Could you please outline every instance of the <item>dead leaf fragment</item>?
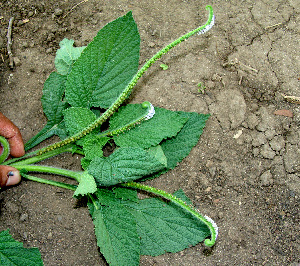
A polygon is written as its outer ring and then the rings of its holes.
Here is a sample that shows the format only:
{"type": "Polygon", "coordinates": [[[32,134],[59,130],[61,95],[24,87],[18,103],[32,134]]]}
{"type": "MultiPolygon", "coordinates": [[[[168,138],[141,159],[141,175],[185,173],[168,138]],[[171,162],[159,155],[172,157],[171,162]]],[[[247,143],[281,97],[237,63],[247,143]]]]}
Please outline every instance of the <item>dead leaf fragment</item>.
{"type": "Polygon", "coordinates": [[[292,111],[284,109],[280,110],[278,110],[274,111],[274,115],[279,115],[289,117],[291,117],[292,119],[293,115],[292,111]]]}

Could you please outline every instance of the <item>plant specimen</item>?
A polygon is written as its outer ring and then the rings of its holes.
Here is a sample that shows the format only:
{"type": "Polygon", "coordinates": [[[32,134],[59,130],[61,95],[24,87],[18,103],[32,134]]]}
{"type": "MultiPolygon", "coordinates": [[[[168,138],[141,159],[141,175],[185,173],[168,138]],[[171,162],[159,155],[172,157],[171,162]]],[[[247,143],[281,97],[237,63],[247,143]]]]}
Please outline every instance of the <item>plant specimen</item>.
{"type": "Polygon", "coordinates": [[[89,210],[94,222],[97,241],[100,250],[110,265],[139,265],[140,254],[154,256],[169,252],[177,252],[204,240],[204,244],[210,247],[214,245],[218,232],[217,226],[212,219],[199,213],[181,189],[173,194],[142,184],[146,180],[154,178],[172,169],[187,156],[198,141],[209,115],[179,111],[172,111],[157,107],[146,101],[141,104],[130,104],[127,100],[135,85],[148,68],[170,50],[183,41],[196,34],[208,31],[214,25],[214,17],[212,7],[208,5],[209,17],[206,24],[182,36],[158,52],[138,70],[140,39],[136,24],[130,12],[103,27],[91,43],[84,47],[73,47],[74,41],[66,39],[60,42],[60,48],[56,54],[55,63],[56,71],[50,74],[44,85],[42,101],[43,109],[48,121],[44,128],[25,144],[26,152],[53,135],[58,135],[62,140],[46,147],[26,153],[23,157],[5,161],[9,146],[5,138],[0,138],[4,151],[0,158],[0,163],[12,166],[20,170],[22,177],[34,181],[73,190],[76,198],[87,197],[89,210]],[[80,154],[83,171],[74,171],[41,165],[36,163],[65,152],[80,154]],[[32,172],[60,175],[75,179],[78,183],[77,186],[33,176],[32,172]],[[104,158],[103,149],[112,142],[116,147],[112,154],[104,158]],[[150,193],[157,197],[139,199],[137,191],[150,193]]]}

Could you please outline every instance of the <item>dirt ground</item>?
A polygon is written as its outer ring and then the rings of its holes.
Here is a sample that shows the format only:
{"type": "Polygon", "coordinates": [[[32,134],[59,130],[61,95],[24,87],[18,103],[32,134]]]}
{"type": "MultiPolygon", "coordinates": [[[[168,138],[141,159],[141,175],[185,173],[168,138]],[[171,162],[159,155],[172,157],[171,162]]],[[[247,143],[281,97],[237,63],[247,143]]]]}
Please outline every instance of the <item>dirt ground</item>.
{"type": "MultiPolygon", "coordinates": [[[[77,46],[86,45],[105,24],[132,10],[141,35],[141,64],[161,48],[188,31],[204,23],[207,18],[206,3],[213,6],[217,23],[207,35],[193,37],[174,49],[152,68],[138,84],[132,98],[132,102],[150,101],[153,105],[173,110],[194,111],[211,115],[201,139],[191,153],[176,169],[148,183],[172,193],[181,187],[201,212],[213,218],[219,226],[219,238],[214,248],[208,250],[202,243],[178,253],[155,257],[141,256],[141,265],[296,265],[300,264],[299,254],[300,132],[300,104],[286,101],[284,95],[300,97],[300,2],[296,0],[262,0],[256,1],[226,0],[206,2],[201,0],[111,1],[90,0],[81,2],[69,0],[54,1],[13,0],[0,2],[0,76],[0,110],[19,127],[26,142],[46,124],[40,101],[43,83],[54,69],[54,57],[60,41],[64,38],[74,39],[77,46]],[[6,49],[8,20],[14,15],[12,51],[15,63],[14,69],[10,69],[6,49]],[[273,113],[279,110],[289,110],[293,117],[273,113]],[[158,66],[163,62],[170,67],[165,72],[158,66]],[[197,85],[201,82],[202,93],[197,85]]],[[[15,239],[23,242],[26,247],[39,247],[45,265],[107,265],[97,247],[91,218],[86,207],[72,197],[73,192],[62,189],[23,180],[20,185],[0,191],[0,231],[9,228],[15,239]]],[[[79,170],[81,164],[76,156],[65,155],[45,161],[45,164],[79,170]]],[[[62,178],[52,177],[60,181],[68,181],[62,178]]]]}

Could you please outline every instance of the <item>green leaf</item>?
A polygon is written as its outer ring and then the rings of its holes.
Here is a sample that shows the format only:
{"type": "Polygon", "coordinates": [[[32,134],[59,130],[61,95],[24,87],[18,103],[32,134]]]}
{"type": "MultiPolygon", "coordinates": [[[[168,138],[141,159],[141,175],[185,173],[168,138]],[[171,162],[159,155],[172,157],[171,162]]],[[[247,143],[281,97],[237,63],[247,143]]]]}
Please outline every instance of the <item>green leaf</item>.
{"type": "Polygon", "coordinates": [[[110,131],[112,131],[118,128],[123,127],[128,124],[135,120],[139,117],[143,115],[145,112],[145,108],[142,107],[142,104],[127,104],[127,105],[120,107],[116,113],[114,113],[109,122],[110,126],[110,131]]]}
{"type": "Polygon", "coordinates": [[[84,141],[83,148],[85,155],[86,159],[91,160],[97,157],[103,157],[103,152],[102,148],[107,144],[107,142],[111,139],[107,137],[101,137],[96,135],[84,141]]]}
{"type": "Polygon", "coordinates": [[[119,187],[114,187],[113,190],[114,195],[115,193],[115,197],[124,200],[129,200],[134,202],[138,202],[137,191],[135,189],[131,189],[119,187]]]}
{"type": "Polygon", "coordinates": [[[63,110],[66,109],[68,104],[63,99],[65,88],[66,77],[59,74],[55,72],[52,72],[49,77],[44,84],[43,93],[41,100],[44,112],[48,120],[46,126],[36,135],[27,142],[25,146],[25,150],[29,150],[44,140],[54,135],[58,135],[62,139],[66,137],[67,135],[65,131],[63,120],[63,110]]]}
{"type": "Polygon", "coordinates": [[[95,114],[90,110],[86,108],[76,107],[71,107],[63,111],[66,128],[69,133],[69,135],[73,135],[79,132],[86,127],[92,123],[96,118],[95,114]]]}
{"type": "MultiPolygon", "coordinates": [[[[147,148],[158,145],[163,139],[170,138],[174,136],[179,132],[188,119],[180,115],[175,112],[161,108],[155,107],[155,115],[151,119],[144,121],[139,125],[135,127],[130,130],[118,135],[113,137],[116,144],[121,147],[136,147],[147,148]]],[[[123,124],[127,122],[126,118],[130,112],[134,114],[135,110],[137,109],[136,105],[127,105],[126,108],[122,108],[112,119],[111,126],[112,128],[119,127],[120,121],[124,120],[123,124]]]]}
{"type": "Polygon", "coordinates": [[[139,200],[139,203],[130,202],[124,202],[125,205],[129,207],[133,215],[136,217],[138,226],[138,232],[141,238],[141,255],[146,255],[157,256],[169,252],[175,253],[198,243],[202,241],[211,234],[209,228],[199,220],[179,207],[172,203],[163,201],[158,198],[146,198],[148,199],[139,200]]]}
{"type": "Polygon", "coordinates": [[[75,107],[100,107],[107,108],[115,101],[131,80],[138,70],[139,58],[139,53],[140,39],[136,24],[132,16],[131,11],[125,15],[108,24],[100,30],[94,39],[84,50],[79,58],[75,62],[69,75],[66,85],[66,97],[69,103],[75,107]]]}
{"type": "Polygon", "coordinates": [[[154,157],[159,161],[166,167],[167,167],[167,159],[160,145],[158,145],[154,147],[150,147],[148,151],[150,155],[154,157]]]}
{"type": "Polygon", "coordinates": [[[55,60],[55,66],[57,70],[58,73],[62,75],[66,75],[70,73],[72,66],[81,54],[81,53],[86,46],[80,47],[73,47],[74,41],[75,40],[70,40],[66,38],[65,38],[59,43],[60,49],[57,50],[55,60]]]}
{"type": "Polygon", "coordinates": [[[0,265],[11,266],[15,265],[22,266],[26,265],[27,266],[34,266],[43,265],[43,260],[42,262],[40,251],[36,248],[24,248],[22,243],[15,240],[12,237],[9,233],[9,230],[5,230],[0,232],[0,265]]]}
{"type": "Polygon", "coordinates": [[[187,122],[178,134],[174,137],[166,140],[161,143],[162,150],[167,158],[168,166],[169,170],[175,168],[178,163],[189,154],[192,148],[197,144],[205,126],[206,121],[210,115],[208,114],[201,114],[189,112],[183,112],[181,111],[176,113],[185,118],[189,118],[187,122]]]}
{"type": "Polygon", "coordinates": [[[119,200],[117,200],[112,192],[107,189],[99,189],[96,195],[97,197],[96,202],[89,203],[89,209],[92,216],[95,227],[95,232],[97,240],[97,244],[100,248],[101,253],[102,253],[110,266],[130,266],[139,265],[140,255],[140,242],[137,230],[135,217],[127,210],[127,208],[121,205],[119,200]],[[97,204],[98,208],[95,208],[95,204],[97,204]]]}
{"type": "Polygon", "coordinates": [[[138,178],[160,170],[166,167],[154,157],[153,157],[146,151],[140,148],[119,148],[112,154],[108,157],[102,158],[97,158],[93,159],[88,167],[88,172],[94,177],[96,181],[98,186],[109,186],[138,179],[138,178]]]}
{"type": "Polygon", "coordinates": [[[85,171],[80,175],[79,184],[77,188],[74,193],[74,196],[77,197],[80,195],[84,196],[85,195],[89,193],[92,194],[96,192],[97,190],[97,186],[94,177],[89,174],[85,171]]]}

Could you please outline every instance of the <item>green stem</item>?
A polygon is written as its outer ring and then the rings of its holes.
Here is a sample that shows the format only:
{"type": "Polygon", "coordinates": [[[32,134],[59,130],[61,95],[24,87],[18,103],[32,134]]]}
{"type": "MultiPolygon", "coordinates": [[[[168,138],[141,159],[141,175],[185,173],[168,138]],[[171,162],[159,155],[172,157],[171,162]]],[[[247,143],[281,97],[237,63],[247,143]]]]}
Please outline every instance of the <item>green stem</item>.
{"type": "Polygon", "coordinates": [[[21,171],[21,170],[25,170],[29,172],[33,172],[48,173],[60,175],[69,177],[74,179],[79,182],[80,176],[82,172],[77,172],[65,169],[58,168],[46,166],[36,165],[14,165],[15,168],[21,171]]]}
{"type": "Polygon", "coordinates": [[[147,71],[146,70],[165,54],[183,41],[196,34],[197,33],[203,33],[210,29],[214,22],[214,17],[212,8],[209,4],[206,8],[209,12],[209,16],[207,22],[203,25],[192,31],[182,36],[161,50],[149,60],[145,64],[137,73],[121,94],[119,96],[116,100],[103,114],[103,115],[81,131],[74,135],[62,141],[55,143],[44,148],[39,151],[38,156],[46,152],[56,149],[60,147],[76,141],[80,139],[91,132],[95,129],[103,124],[120,106],[129,96],[134,87],[143,74],[147,71]]]}
{"type": "Polygon", "coordinates": [[[143,185],[139,183],[133,182],[128,182],[130,183],[120,184],[121,186],[128,187],[145,191],[158,195],[172,202],[186,211],[190,213],[197,218],[207,225],[210,230],[211,234],[211,239],[207,239],[203,242],[206,246],[210,247],[214,245],[216,241],[218,232],[218,229],[214,221],[210,218],[206,216],[202,216],[199,212],[192,207],[188,205],[182,200],[178,198],[173,195],[166,192],[149,186],[143,185]]]}
{"type": "Polygon", "coordinates": [[[9,165],[13,166],[18,165],[25,165],[32,164],[38,162],[39,162],[48,158],[53,157],[62,153],[67,152],[72,152],[72,147],[69,145],[65,146],[64,146],[55,150],[50,151],[41,155],[40,155],[30,158],[22,160],[17,160],[19,161],[15,162],[12,160],[7,161],[6,164],[9,165]]]}
{"type": "Polygon", "coordinates": [[[10,147],[8,141],[2,136],[0,136],[0,144],[2,147],[2,153],[0,155],[0,163],[4,162],[6,160],[10,153],[10,147]]]}
{"type": "Polygon", "coordinates": [[[37,182],[46,184],[71,190],[75,191],[77,187],[76,185],[71,185],[66,183],[54,181],[53,180],[49,180],[33,176],[23,173],[21,173],[22,177],[23,177],[29,180],[37,182]]]}

